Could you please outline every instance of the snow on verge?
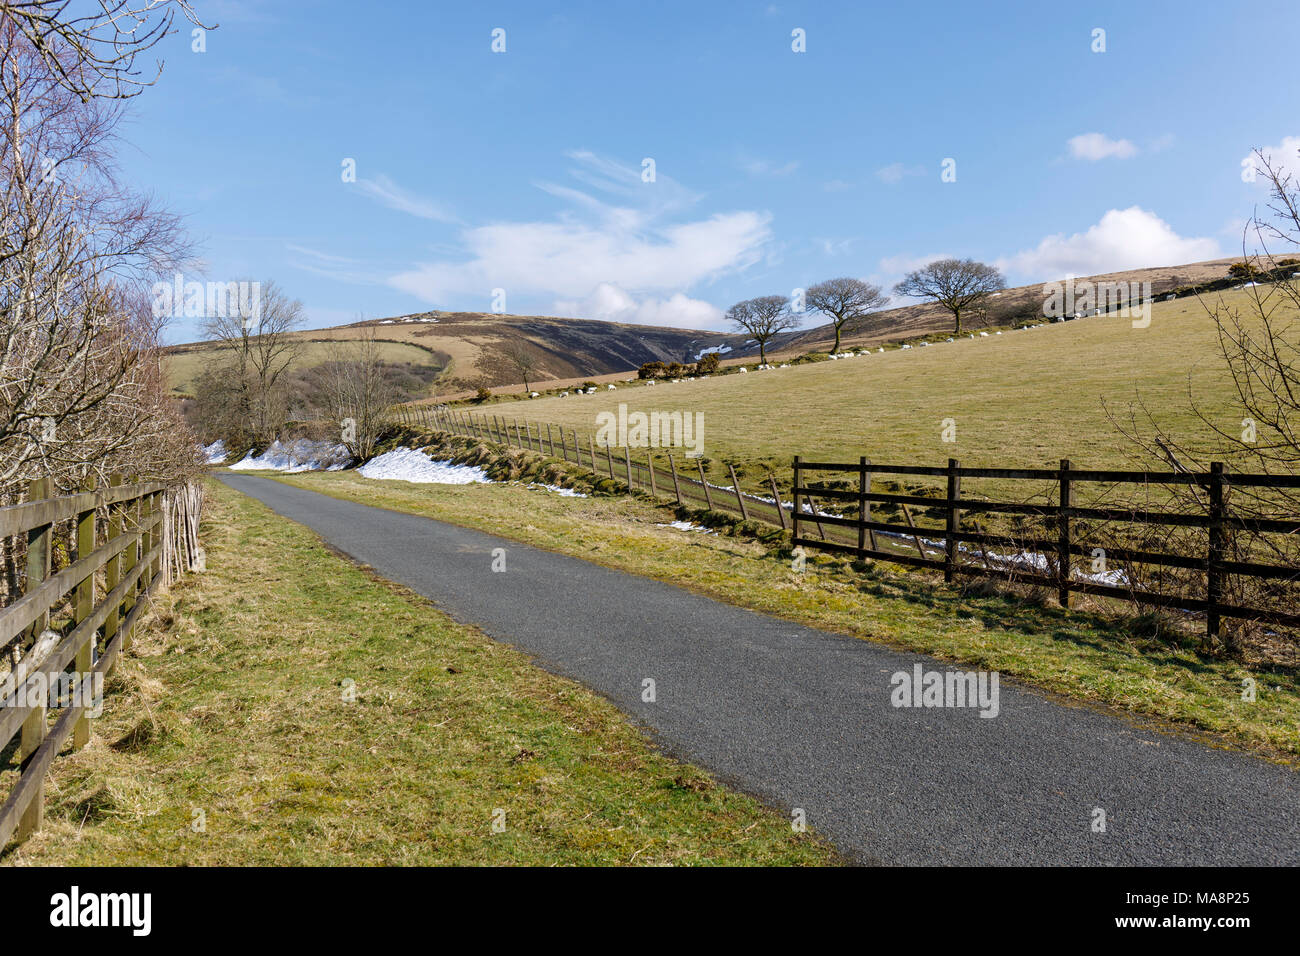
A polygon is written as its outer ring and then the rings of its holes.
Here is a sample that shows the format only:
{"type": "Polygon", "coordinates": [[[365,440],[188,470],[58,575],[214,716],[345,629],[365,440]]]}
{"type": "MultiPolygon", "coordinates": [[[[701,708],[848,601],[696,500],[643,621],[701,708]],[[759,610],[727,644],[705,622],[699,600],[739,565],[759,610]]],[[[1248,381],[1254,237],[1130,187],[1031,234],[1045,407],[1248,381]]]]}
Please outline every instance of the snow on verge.
{"type": "Polygon", "coordinates": [[[464,484],[489,481],[483,469],[477,466],[463,465],[433,459],[421,451],[403,447],[377,456],[357,470],[365,478],[385,480],[399,480],[417,483],[464,484]]]}
{"type": "Polygon", "coordinates": [[[223,440],[220,439],[202,448],[201,450],[207,463],[212,464],[219,464],[224,463],[228,455],[228,452],[223,440]]]}
{"type": "Polygon", "coordinates": [[[693,531],[702,532],[706,534],[716,534],[716,532],[703,526],[686,521],[679,520],[664,524],[657,523],[656,527],[669,527],[683,531],[693,531]]]}
{"type": "Polygon", "coordinates": [[[554,492],[561,496],[585,498],[589,496],[573,489],[542,483],[530,483],[526,486],[528,490],[542,489],[554,492]]]}
{"type": "Polygon", "coordinates": [[[259,456],[250,451],[244,459],[229,466],[233,470],[273,470],[289,472],[297,472],[323,470],[339,470],[347,467],[351,460],[346,448],[342,445],[304,439],[297,439],[286,444],[277,440],[259,456]]]}

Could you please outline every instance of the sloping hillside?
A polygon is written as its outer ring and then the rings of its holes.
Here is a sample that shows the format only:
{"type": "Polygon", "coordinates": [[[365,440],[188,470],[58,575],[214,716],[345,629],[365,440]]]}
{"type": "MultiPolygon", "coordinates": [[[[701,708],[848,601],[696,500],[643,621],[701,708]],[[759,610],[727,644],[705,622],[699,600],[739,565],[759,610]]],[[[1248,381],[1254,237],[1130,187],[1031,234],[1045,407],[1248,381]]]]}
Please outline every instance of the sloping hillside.
{"type": "MultiPolygon", "coordinates": [[[[428,397],[457,397],[482,386],[497,388],[521,385],[524,376],[510,354],[521,350],[533,365],[528,376],[530,383],[567,384],[589,378],[624,377],[649,361],[693,363],[703,350],[719,349],[725,361],[748,361],[758,353],[745,334],[629,324],[574,318],[432,311],[297,333],[308,345],[300,363],[305,368],[328,360],[328,342],[356,338],[362,329],[370,329],[389,346],[390,360],[408,363],[429,380],[428,397]]],[[[870,345],[949,330],[953,321],[946,311],[931,303],[881,311],[843,339],[844,346],[870,345]]],[[[1092,282],[1150,282],[1153,295],[1160,296],[1177,287],[1223,278],[1234,258],[1085,277],[1092,282]]],[[[1043,288],[1042,283],[1008,289],[991,300],[985,313],[964,315],[963,327],[1004,326],[1042,314],[1043,288]]],[[[201,369],[217,357],[210,343],[193,343],[169,348],[167,365],[174,389],[185,394],[201,369]]],[[[805,320],[815,325],[779,336],[768,349],[770,355],[791,356],[830,348],[833,330],[811,313],[805,320]]]]}

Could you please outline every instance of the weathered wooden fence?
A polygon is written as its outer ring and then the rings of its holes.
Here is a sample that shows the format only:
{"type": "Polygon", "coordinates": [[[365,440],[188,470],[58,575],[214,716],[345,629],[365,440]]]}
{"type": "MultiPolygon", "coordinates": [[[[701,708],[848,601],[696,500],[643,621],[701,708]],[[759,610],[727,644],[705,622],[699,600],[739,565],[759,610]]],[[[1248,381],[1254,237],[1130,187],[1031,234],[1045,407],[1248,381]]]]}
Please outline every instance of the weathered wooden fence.
{"type": "Polygon", "coordinates": [[[947,467],[880,465],[861,457],[857,463],[808,462],[795,455],[791,502],[783,503],[775,480],[767,479],[771,497],[743,493],[732,468],[730,488],[708,483],[699,461],[649,449],[603,447],[563,426],[514,420],[445,406],[404,408],[399,420],[561,458],[659,497],[673,497],[678,504],[726,512],[791,530],[794,545],[932,569],[952,583],[959,575],[988,577],[1049,587],[1068,608],[1071,594],[1085,593],[1129,602],[1205,613],[1207,634],[1218,637],[1223,617],[1247,619],[1291,627],[1300,626],[1300,612],[1225,601],[1227,580],[1254,579],[1284,586],[1300,585],[1300,568],[1231,558],[1227,544],[1233,533],[1300,535],[1300,520],[1293,517],[1265,518],[1232,514],[1228,505],[1230,489],[1300,489],[1300,476],[1233,474],[1217,463],[1206,473],[1079,470],[1064,460],[1057,469],[968,468],[951,459],[947,467]],[[1086,522],[1204,530],[1206,543],[1200,552],[1180,554],[1122,545],[1123,534],[1111,536],[1104,549],[1105,565],[1130,579],[1121,585],[1081,573],[1080,557],[1096,560],[1098,547],[1082,527],[1086,522]],[[1171,512],[1128,506],[1082,506],[1075,500],[1078,487],[1089,483],[1136,487],[1196,487],[1205,493],[1203,513],[1171,512]],[[963,495],[962,479],[1052,486],[1054,501],[999,501],[963,495]],[[1144,565],[1198,572],[1202,585],[1199,593],[1166,594],[1133,584],[1134,573],[1144,565]],[[1055,532],[1055,537],[1000,533],[963,527],[963,517],[1001,514],[1033,517],[1055,532]],[[938,497],[872,489],[872,475],[936,480],[941,486],[938,497]],[[905,522],[875,520],[871,504],[891,506],[905,522]],[[811,472],[838,479],[839,488],[808,486],[811,472]],[[847,502],[848,515],[826,512],[818,501],[847,502]],[[1011,548],[1020,560],[1007,560],[988,551],[995,547],[1011,548]],[[940,524],[924,524],[938,512],[940,524]]]}
{"type": "Polygon", "coordinates": [[[530,450],[568,461],[652,495],[673,497],[679,505],[733,513],[745,520],[761,520],[787,529],[789,522],[787,509],[780,506],[775,483],[771,484],[772,498],[743,493],[732,470],[730,487],[708,483],[700,460],[683,455],[676,457],[660,449],[639,449],[634,457],[631,448],[597,445],[592,437],[581,439],[576,430],[556,425],[511,421],[495,416],[474,415],[446,406],[405,408],[398,419],[405,424],[436,428],[506,446],[530,450]]]}
{"type": "Polygon", "coordinates": [[[195,486],[168,487],[158,482],[123,484],[116,479],[106,488],[87,487],[80,493],[54,497],[48,478],[32,482],[26,503],[0,508],[0,542],[8,553],[26,556],[21,596],[12,593],[0,613],[0,651],[7,655],[8,671],[0,681],[0,773],[17,758],[18,778],[0,808],[0,849],[14,837],[22,841],[42,824],[45,775],[68,737],[75,751],[89,740],[89,714],[94,712],[103,680],[129,645],[135,628],[154,591],[181,571],[203,563],[196,535],[203,492],[195,486]]]}
{"type": "MultiPolygon", "coordinates": [[[[1230,576],[1287,584],[1300,583],[1300,568],[1231,559],[1227,543],[1232,532],[1291,535],[1300,533],[1300,520],[1234,515],[1228,506],[1230,488],[1300,488],[1300,476],[1230,474],[1217,462],[1205,473],[1082,470],[1063,459],[1057,469],[969,468],[950,458],[947,467],[882,465],[863,458],[855,463],[806,462],[795,456],[793,480],[793,543],[799,545],[929,568],[942,573],[949,583],[959,575],[990,577],[1039,585],[1056,590],[1060,605],[1069,607],[1071,593],[1084,593],[1149,605],[1205,613],[1207,634],[1217,638],[1224,616],[1300,627],[1300,612],[1224,602],[1225,583],[1230,576]],[[1134,506],[1079,506],[1075,500],[1079,485],[1101,482],[1111,488],[1195,487],[1204,491],[1204,513],[1153,510],[1134,506]],[[1125,547],[1123,529],[1135,526],[1205,530],[1204,550],[1194,554],[1125,547]],[[998,501],[963,496],[962,479],[1055,486],[1054,502],[998,501]],[[1142,566],[1196,571],[1204,583],[1200,594],[1164,594],[1133,583],[1133,571],[1142,566]],[[995,514],[1029,516],[1056,530],[1055,538],[962,529],[963,515],[995,514]],[[873,475],[907,476],[941,480],[945,487],[943,497],[870,490],[873,475]],[[1109,583],[1081,570],[1075,558],[1082,556],[1123,571],[1126,584],[1109,583]],[[810,524],[848,529],[857,539],[848,543],[806,534],[810,524]],[[810,486],[809,474],[848,476],[855,489],[810,486]],[[916,553],[904,554],[879,548],[877,534],[915,542],[916,553]],[[872,504],[896,505],[907,524],[873,520],[872,504]],[[816,499],[849,502],[852,515],[827,514],[818,509],[816,499]],[[941,514],[942,525],[926,526],[912,520],[911,507],[941,514]],[[1109,524],[1105,547],[1098,547],[1097,521],[1109,524]],[[1012,555],[990,557],[989,548],[1012,548],[1012,555]]],[[[1184,503],[1203,499],[1182,497],[1184,503]]]]}

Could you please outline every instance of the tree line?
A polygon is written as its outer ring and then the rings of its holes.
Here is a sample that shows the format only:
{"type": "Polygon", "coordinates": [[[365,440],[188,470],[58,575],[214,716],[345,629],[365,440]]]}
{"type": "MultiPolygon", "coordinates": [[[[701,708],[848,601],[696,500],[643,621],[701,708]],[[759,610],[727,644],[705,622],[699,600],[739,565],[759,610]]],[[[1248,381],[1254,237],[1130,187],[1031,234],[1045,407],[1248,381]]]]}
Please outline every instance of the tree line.
{"type": "MultiPolygon", "coordinates": [[[[955,334],[960,334],[962,316],[980,307],[991,295],[1007,287],[999,269],[974,260],[946,258],[934,261],[908,273],[893,289],[895,295],[923,298],[936,303],[953,315],[955,334]]],[[[803,306],[827,317],[834,333],[832,352],[839,352],[843,335],[854,332],[872,315],[883,310],[891,299],[879,286],[857,278],[841,277],[817,283],[803,292],[803,306]]],[[[794,301],[782,295],[765,295],[737,302],[728,309],[725,317],[735,330],[749,335],[758,346],[760,363],[766,364],[766,348],[780,334],[798,329],[802,314],[794,301]]]]}

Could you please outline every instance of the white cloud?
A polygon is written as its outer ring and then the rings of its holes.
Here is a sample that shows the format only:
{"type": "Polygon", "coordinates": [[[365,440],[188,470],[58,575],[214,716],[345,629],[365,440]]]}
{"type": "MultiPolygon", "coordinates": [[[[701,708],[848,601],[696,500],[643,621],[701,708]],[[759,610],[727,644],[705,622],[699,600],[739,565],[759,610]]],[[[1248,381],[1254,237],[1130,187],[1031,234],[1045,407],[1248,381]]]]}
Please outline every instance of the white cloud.
{"type": "Polygon", "coordinates": [[[1182,238],[1165,222],[1153,213],[1134,206],[1123,210],[1112,209],[1105,213],[1099,222],[1084,232],[1067,236],[1062,233],[1044,238],[1035,249],[1023,251],[996,261],[1000,268],[1030,282],[1142,268],[1180,264],[1217,258],[1221,256],[1217,240],[1208,237],[1182,238]]]}
{"type": "Polygon", "coordinates": [[[791,174],[799,167],[799,162],[795,160],[780,164],[765,159],[749,157],[742,157],[739,162],[740,167],[748,174],[755,177],[777,177],[791,174]]]}
{"type": "Polygon", "coordinates": [[[666,299],[647,298],[638,303],[630,294],[612,283],[602,283],[581,301],[556,300],[554,310],[560,314],[625,323],[700,329],[714,329],[720,327],[724,318],[723,311],[708,302],[677,293],[666,299]]]}
{"type": "Polygon", "coordinates": [[[456,218],[432,201],[408,191],[383,174],[379,174],[373,179],[358,179],[357,186],[364,194],[390,208],[421,218],[443,222],[457,222],[456,218]]]}
{"type": "Polygon", "coordinates": [[[875,173],[877,178],[890,185],[896,184],[908,176],[923,175],[924,171],[922,167],[908,167],[899,161],[878,169],[875,173]]]}
{"type": "Polygon", "coordinates": [[[1138,153],[1137,147],[1127,139],[1114,140],[1101,133],[1085,133],[1072,138],[1067,142],[1072,157],[1089,161],[1097,161],[1108,158],[1130,158],[1138,153]]]}
{"type": "Polygon", "coordinates": [[[652,184],[641,183],[640,169],[621,165],[585,152],[568,154],[578,165],[572,175],[595,189],[587,192],[567,186],[540,183],[538,187],[570,204],[549,221],[495,223],[466,229],[459,239],[466,256],[462,261],[429,261],[390,277],[387,283],[434,305],[456,295],[468,295],[487,303],[495,288],[506,290],[507,308],[543,296],[564,300],[569,304],[591,302],[591,307],[606,314],[641,316],[620,321],[649,321],[665,309],[682,308],[693,317],[707,314],[684,295],[696,284],[758,263],[770,238],[770,215],[756,211],[726,212],[695,220],[676,221],[675,215],[697,199],[662,174],[652,184]],[[597,294],[603,285],[629,297],[626,303],[609,291],[597,294]],[[631,301],[633,295],[647,297],[640,304],[631,301]],[[600,197],[596,192],[610,194],[612,202],[600,197]]]}
{"type": "MultiPolygon", "coordinates": [[[[1280,170],[1284,175],[1288,174],[1295,180],[1300,180],[1300,136],[1290,136],[1283,139],[1280,145],[1261,148],[1264,157],[1275,170],[1280,170]]],[[[1253,150],[1241,162],[1242,169],[1253,168],[1257,171],[1256,184],[1268,185],[1263,175],[1263,171],[1259,166],[1259,161],[1253,150]]]]}

